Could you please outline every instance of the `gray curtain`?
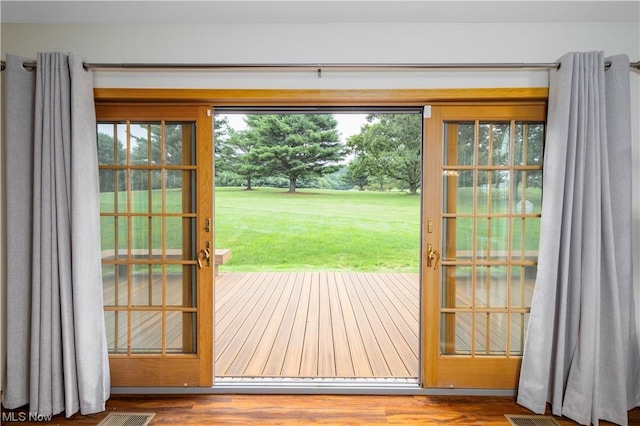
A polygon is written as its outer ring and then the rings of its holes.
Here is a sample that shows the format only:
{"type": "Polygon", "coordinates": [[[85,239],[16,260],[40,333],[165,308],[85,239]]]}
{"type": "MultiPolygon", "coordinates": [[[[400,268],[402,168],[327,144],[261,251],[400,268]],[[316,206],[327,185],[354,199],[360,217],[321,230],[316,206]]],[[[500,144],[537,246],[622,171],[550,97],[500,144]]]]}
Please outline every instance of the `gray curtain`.
{"type": "Polygon", "coordinates": [[[552,413],[570,418],[581,424],[598,424],[600,419],[623,425],[627,424],[628,410],[640,404],[639,370],[640,366],[635,318],[632,269],[631,212],[631,131],[629,57],[622,55],[606,59],[612,65],[606,70],[603,52],[568,53],[560,59],[560,69],[550,71],[549,104],[544,165],[544,185],[538,270],[519,384],[518,403],[537,413],[544,413],[547,402],[551,404],[552,413]]]}
{"type": "Polygon", "coordinates": [[[92,74],[84,70],[81,58],[58,53],[40,53],[37,58],[37,71],[23,69],[24,58],[8,55],[6,59],[4,115],[5,119],[7,218],[7,368],[3,404],[8,410],[29,404],[29,411],[41,415],[64,413],[68,417],[79,411],[83,414],[104,411],[110,388],[109,369],[102,301],[98,172],[95,115],[92,74]]]}

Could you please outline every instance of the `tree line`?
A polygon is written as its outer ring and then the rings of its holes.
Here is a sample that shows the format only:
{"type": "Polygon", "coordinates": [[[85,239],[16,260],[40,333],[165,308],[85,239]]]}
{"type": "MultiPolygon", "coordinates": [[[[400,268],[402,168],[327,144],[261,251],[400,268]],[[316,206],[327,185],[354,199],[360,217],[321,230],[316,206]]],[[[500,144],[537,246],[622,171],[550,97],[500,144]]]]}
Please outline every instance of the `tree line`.
{"type": "MultiPolygon", "coordinates": [[[[241,130],[232,129],[227,120],[217,117],[214,121],[215,161],[216,186],[243,186],[249,190],[256,186],[282,187],[293,193],[300,187],[312,187],[329,189],[403,189],[414,195],[419,191],[422,175],[422,117],[418,114],[368,114],[358,133],[341,142],[335,117],[331,114],[251,114],[244,116],[246,127],[241,130]]],[[[511,161],[510,124],[481,124],[476,128],[474,123],[459,123],[452,127],[457,134],[456,159],[447,159],[447,164],[507,165],[511,161]]],[[[128,163],[139,165],[153,164],[178,165],[183,164],[183,124],[164,124],[164,152],[160,152],[163,129],[160,124],[146,124],[144,136],[131,135],[128,163]]],[[[544,125],[515,126],[513,159],[516,163],[541,164],[544,125]]],[[[126,152],[122,142],[109,135],[98,133],[98,154],[100,164],[126,164],[126,152]]],[[[160,189],[161,177],[159,172],[134,172],[131,177],[132,190],[160,189]]],[[[101,191],[123,190],[125,184],[124,171],[117,171],[118,175],[100,179],[101,191]]],[[[498,184],[512,178],[501,171],[495,171],[490,174],[482,172],[475,177],[477,185],[498,184]]],[[[166,173],[165,186],[169,188],[181,187],[181,173],[166,173]]],[[[472,173],[461,173],[457,186],[465,187],[474,185],[472,173]]],[[[528,173],[526,185],[541,187],[541,173],[528,173]]],[[[522,177],[522,173],[515,173],[513,187],[517,187],[522,177]]]]}
{"type": "Polygon", "coordinates": [[[292,194],[299,186],[328,187],[335,189],[351,189],[355,187],[362,190],[370,186],[384,188],[394,187],[408,190],[413,194],[417,193],[420,182],[422,128],[420,115],[411,114],[369,114],[359,134],[350,137],[345,144],[340,142],[336,118],[331,114],[256,114],[245,116],[246,130],[237,130],[227,127],[226,132],[218,135],[215,151],[216,159],[216,185],[238,186],[241,182],[249,191],[254,185],[286,186],[292,194]]]}

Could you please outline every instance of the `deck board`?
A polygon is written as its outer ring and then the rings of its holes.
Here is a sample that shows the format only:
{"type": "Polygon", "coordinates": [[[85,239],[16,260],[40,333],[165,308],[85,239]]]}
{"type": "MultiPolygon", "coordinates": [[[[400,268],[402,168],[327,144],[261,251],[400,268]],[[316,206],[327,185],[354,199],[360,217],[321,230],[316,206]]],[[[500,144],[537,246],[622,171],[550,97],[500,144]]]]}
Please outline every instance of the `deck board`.
{"type": "MultiPolygon", "coordinates": [[[[276,377],[282,376],[287,377],[297,377],[300,373],[300,369],[303,350],[307,319],[307,315],[311,293],[311,274],[296,274],[296,281],[302,288],[296,310],[292,329],[287,347],[280,349],[286,351],[280,375],[276,375],[276,377]]],[[[224,375],[224,371],[216,370],[216,374],[220,375],[224,375]]]]}
{"type": "Polygon", "coordinates": [[[327,282],[327,289],[329,297],[331,328],[330,332],[333,337],[334,360],[335,364],[335,375],[339,377],[354,377],[354,371],[348,335],[347,336],[346,320],[338,290],[338,281],[334,273],[331,278],[327,282]]]}
{"type": "Polygon", "coordinates": [[[319,315],[320,310],[319,307],[320,299],[319,301],[320,290],[318,274],[311,274],[311,285],[308,309],[306,317],[304,340],[299,376],[308,377],[314,377],[319,376],[318,371],[318,358],[319,322],[320,324],[319,315]]]}
{"type": "MultiPolygon", "coordinates": [[[[375,331],[367,313],[366,304],[362,299],[362,294],[358,291],[359,281],[353,274],[348,274],[349,279],[346,283],[347,293],[354,309],[356,319],[365,348],[366,356],[372,371],[373,377],[391,377],[391,373],[378,342],[375,331]]],[[[364,362],[364,359],[354,359],[354,362],[364,362]]]]}
{"type": "Polygon", "coordinates": [[[268,376],[277,376],[282,374],[286,351],[279,348],[288,348],[293,330],[293,325],[295,321],[297,310],[303,288],[302,284],[302,280],[294,275],[289,275],[289,281],[291,284],[291,291],[289,292],[285,310],[276,335],[273,340],[273,348],[271,348],[269,355],[265,362],[263,370],[263,375],[268,376]]]}
{"type": "Polygon", "coordinates": [[[263,331],[258,344],[253,351],[253,355],[245,369],[249,371],[258,371],[263,372],[270,355],[273,352],[278,352],[277,345],[274,344],[282,323],[284,319],[287,306],[293,287],[293,281],[289,275],[288,277],[276,277],[279,279],[284,279],[285,283],[278,295],[277,300],[273,305],[273,309],[271,314],[269,320],[264,322],[263,331]]]}
{"type": "Polygon", "coordinates": [[[248,362],[248,357],[253,354],[246,348],[254,342],[248,342],[248,338],[253,338],[252,333],[257,320],[263,312],[266,306],[275,284],[274,276],[261,274],[261,279],[255,283],[256,290],[252,292],[247,291],[241,295],[242,303],[236,304],[237,308],[233,320],[228,328],[231,333],[221,333],[216,336],[216,347],[224,348],[221,350],[216,350],[216,366],[224,371],[228,371],[235,364],[233,371],[239,370],[236,359],[240,358],[241,362],[248,362]]]}
{"type": "Polygon", "coordinates": [[[333,326],[333,318],[331,314],[331,309],[329,291],[328,274],[318,274],[319,282],[319,309],[318,316],[319,320],[318,335],[318,347],[317,374],[324,376],[336,377],[336,353],[341,352],[348,351],[348,347],[334,347],[335,337],[333,326]]]}
{"type": "Polygon", "coordinates": [[[373,376],[373,371],[368,360],[364,340],[359,327],[355,311],[347,290],[348,277],[343,274],[335,273],[336,288],[339,302],[342,309],[343,323],[347,337],[350,358],[353,369],[353,375],[356,377],[369,377],[373,376]],[[360,362],[355,361],[360,359],[360,362]]]}
{"type": "Polygon", "coordinates": [[[395,339],[398,337],[394,330],[394,326],[393,321],[385,317],[384,310],[375,294],[375,290],[368,281],[361,275],[356,275],[354,281],[358,282],[356,287],[370,324],[384,361],[390,372],[390,377],[410,377],[409,372],[402,357],[403,350],[399,348],[402,339],[395,339]]]}
{"type": "Polygon", "coordinates": [[[278,286],[278,282],[280,277],[276,275],[270,278],[267,290],[268,298],[260,299],[256,305],[256,308],[253,313],[245,322],[245,330],[248,330],[238,352],[234,358],[232,363],[228,370],[233,375],[243,375],[251,363],[254,358],[260,358],[262,354],[260,352],[261,349],[266,349],[261,343],[262,337],[266,330],[269,323],[274,315],[274,310],[272,307],[277,305],[277,302],[281,295],[283,290],[283,286],[278,286]]]}
{"type": "Polygon", "coordinates": [[[416,378],[418,374],[418,274],[334,272],[248,273],[223,272],[216,280],[216,359],[215,370],[218,377],[303,377],[416,378]]]}

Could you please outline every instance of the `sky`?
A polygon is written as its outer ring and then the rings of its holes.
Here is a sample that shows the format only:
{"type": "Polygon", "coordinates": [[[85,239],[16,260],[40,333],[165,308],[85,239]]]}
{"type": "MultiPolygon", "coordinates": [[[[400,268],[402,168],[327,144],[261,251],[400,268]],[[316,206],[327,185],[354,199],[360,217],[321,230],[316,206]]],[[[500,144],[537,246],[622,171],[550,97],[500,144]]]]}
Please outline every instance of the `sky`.
{"type": "MultiPolygon", "coordinates": [[[[360,132],[361,126],[366,123],[366,114],[356,113],[347,113],[345,114],[333,114],[338,123],[337,127],[340,134],[340,140],[343,144],[351,136],[360,132]]],[[[229,125],[236,130],[240,130],[245,128],[244,118],[244,114],[219,114],[223,117],[227,117],[229,125]]],[[[126,145],[126,125],[118,125],[118,138],[126,145]]],[[[132,125],[131,130],[134,136],[142,137],[146,137],[146,132],[137,125],[132,125]]],[[[98,131],[108,134],[111,134],[110,126],[102,128],[98,131]]]]}
{"type": "MultiPolygon", "coordinates": [[[[340,134],[341,142],[345,143],[348,138],[349,137],[360,132],[362,124],[366,123],[366,114],[354,113],[347,114],[333,114],[338,123],[337,127],[340,134]]],[[[240,130],[245,128],[244,121],[244,114],[220,114],[221,117],[227,117],[229,125],[235,130],[240,130]]]]}

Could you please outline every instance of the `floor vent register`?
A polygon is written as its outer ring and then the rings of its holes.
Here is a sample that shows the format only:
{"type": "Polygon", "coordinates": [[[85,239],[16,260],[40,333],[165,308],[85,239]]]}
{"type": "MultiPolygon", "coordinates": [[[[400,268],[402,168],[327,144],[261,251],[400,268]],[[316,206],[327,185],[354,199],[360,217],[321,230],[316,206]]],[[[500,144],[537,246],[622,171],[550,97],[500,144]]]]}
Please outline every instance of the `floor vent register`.
{"type": "Polygon", "coordinates": [[[558,422],[554,418],[550,416],[522,415],[505,415],[511,425],[516,426],[560,426],[558,422]]]}
{"type": "Polygon", "coordinates": [[[149,424],[155,413],[109,413],[97,426],[145,426],[149,424]]]}

